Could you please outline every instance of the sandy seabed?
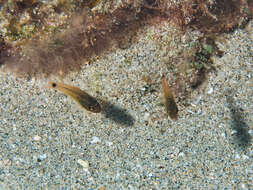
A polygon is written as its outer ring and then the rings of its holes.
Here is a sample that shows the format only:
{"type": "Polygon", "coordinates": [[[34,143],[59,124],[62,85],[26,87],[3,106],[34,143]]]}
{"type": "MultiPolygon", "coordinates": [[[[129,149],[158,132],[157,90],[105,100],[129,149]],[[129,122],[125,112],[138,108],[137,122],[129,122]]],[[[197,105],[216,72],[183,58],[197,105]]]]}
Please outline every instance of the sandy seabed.
{"type": "MultiPolygon", "coordinates": [[[[1,72],[0,89],[0,189],[178,189],[253,189],[253,150],[252,146],[253,124],[253,62],[252,57],[253,37],[252,22],[244,29],[238,29],[230,34],[224,34],[221,38],[227,39],[216,43],[225,54],[220,58],[213,58],[216,71],[209,73],[208,79],[201,89],[190,97],[188,106],[183,105],[178,101],[179,117],[177,121],[170,121],[166,116],[164,108],[161,104],[161,76],[166,73],[169,80],[172,72],[162,60],[163,55],[159,45],[153,42],[150,37],[156,28],[149,27],[131,47],[107,54],[87,65],[79,72],[69,74],[66,78],[32,79],[19,78],[9,73],[1,72]],[[77,86],[96,97],[107,106],[102,113],[96,114],[86,111],[70,98],[56,91],[45,87],[48,80],[54,80],[77,86]],[[148,90],[146,82],[142,80],[144,75],[152,78],[152,90],[148,90]]],[[[170,31],[165,29],[161,36],[167,37],[170,31]]]]}

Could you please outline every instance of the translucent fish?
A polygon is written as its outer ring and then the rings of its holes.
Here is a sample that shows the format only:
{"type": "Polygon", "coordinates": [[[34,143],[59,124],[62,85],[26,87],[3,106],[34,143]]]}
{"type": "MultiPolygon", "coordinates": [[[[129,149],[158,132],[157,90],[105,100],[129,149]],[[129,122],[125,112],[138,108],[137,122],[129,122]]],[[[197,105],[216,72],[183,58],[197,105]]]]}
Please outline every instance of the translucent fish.
{"type": "Polygon", "coordinates": [[[49,84],[51,89],[52,88],[58,90],[65,94],[70,96],[76,101],[84,108],[89,111],[94,112],[92,113],[97,113],[101,112],[101,108],[100,105],[96,99],[80,89],[76,87],[72,86],[62,83],[50,82],[49,84]]]}
{"type": "Polygon", "coordinates": [[[171,119],[176,120],[178,116],[178,109],[172,93],[167,82],[167,81],[166,77],[163,77],[162,81],[163,91],[164,95],[165,103],[166,110],[171,119]]]}

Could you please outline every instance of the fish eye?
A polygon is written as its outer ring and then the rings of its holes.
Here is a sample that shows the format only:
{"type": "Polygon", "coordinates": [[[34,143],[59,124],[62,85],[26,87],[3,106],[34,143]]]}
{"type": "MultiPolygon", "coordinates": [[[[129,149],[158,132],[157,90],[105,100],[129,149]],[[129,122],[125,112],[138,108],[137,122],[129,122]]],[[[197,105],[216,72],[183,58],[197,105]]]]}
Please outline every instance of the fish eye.
{"type": "Polygon", "coordinates": [[[52,87],[56,87],[56,83],[52,83],[52,87]]]}

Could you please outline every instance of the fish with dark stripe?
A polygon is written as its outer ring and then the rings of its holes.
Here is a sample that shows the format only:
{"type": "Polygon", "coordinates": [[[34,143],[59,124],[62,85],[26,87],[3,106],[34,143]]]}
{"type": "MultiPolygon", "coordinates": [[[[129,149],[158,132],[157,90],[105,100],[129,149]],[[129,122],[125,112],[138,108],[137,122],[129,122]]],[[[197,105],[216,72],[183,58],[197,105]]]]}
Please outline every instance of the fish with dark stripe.
{"type": "Polygon", "coordinates": [[[50,82],[50,88],[52,88],[60,91],[65,94],[70,96],[84,108],[89,111],[94,113],[98,113],[101,112],[101,107],[97,100],[93,97],[91,96],[87,93],[76,87],[72,86],[62,83],[50,82]]]}
{"type": "Polygon", "coordinates": [[[171,90],[170,90],[166,77],[163,77],[162,81],[163,91],[165,102],[165,104],[166,110],[171,119],[176,120],[178,117],[178,109],[171,90]]]}

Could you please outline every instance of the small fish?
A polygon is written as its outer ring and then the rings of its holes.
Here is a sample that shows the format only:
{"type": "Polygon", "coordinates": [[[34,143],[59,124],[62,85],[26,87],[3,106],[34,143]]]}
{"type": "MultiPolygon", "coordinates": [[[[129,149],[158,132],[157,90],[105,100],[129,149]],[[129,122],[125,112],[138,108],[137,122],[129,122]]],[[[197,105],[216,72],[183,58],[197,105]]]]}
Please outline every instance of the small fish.
{"type": "Polygon", "coordinates": [[[176,120],[178,116],[178,109],[172,93],[167,82],[167,81],[166,77],[163,77],[162,82],[164,96],[165,100],[165,104],[166,110],[171,119],[176,120]]]}
{"type": "Polygon", "coordinates": [[[92,113],[97,113],[101,112],[101,108],[100,105],[97,100],[85,92],[80,89],[76,87],[72,86],[63,83],[49,82],[50,88],[56,89],[60,91],[65,94],[70,96],[76,101],[84,108],[89,111],[94,112],[92,113]]]}

